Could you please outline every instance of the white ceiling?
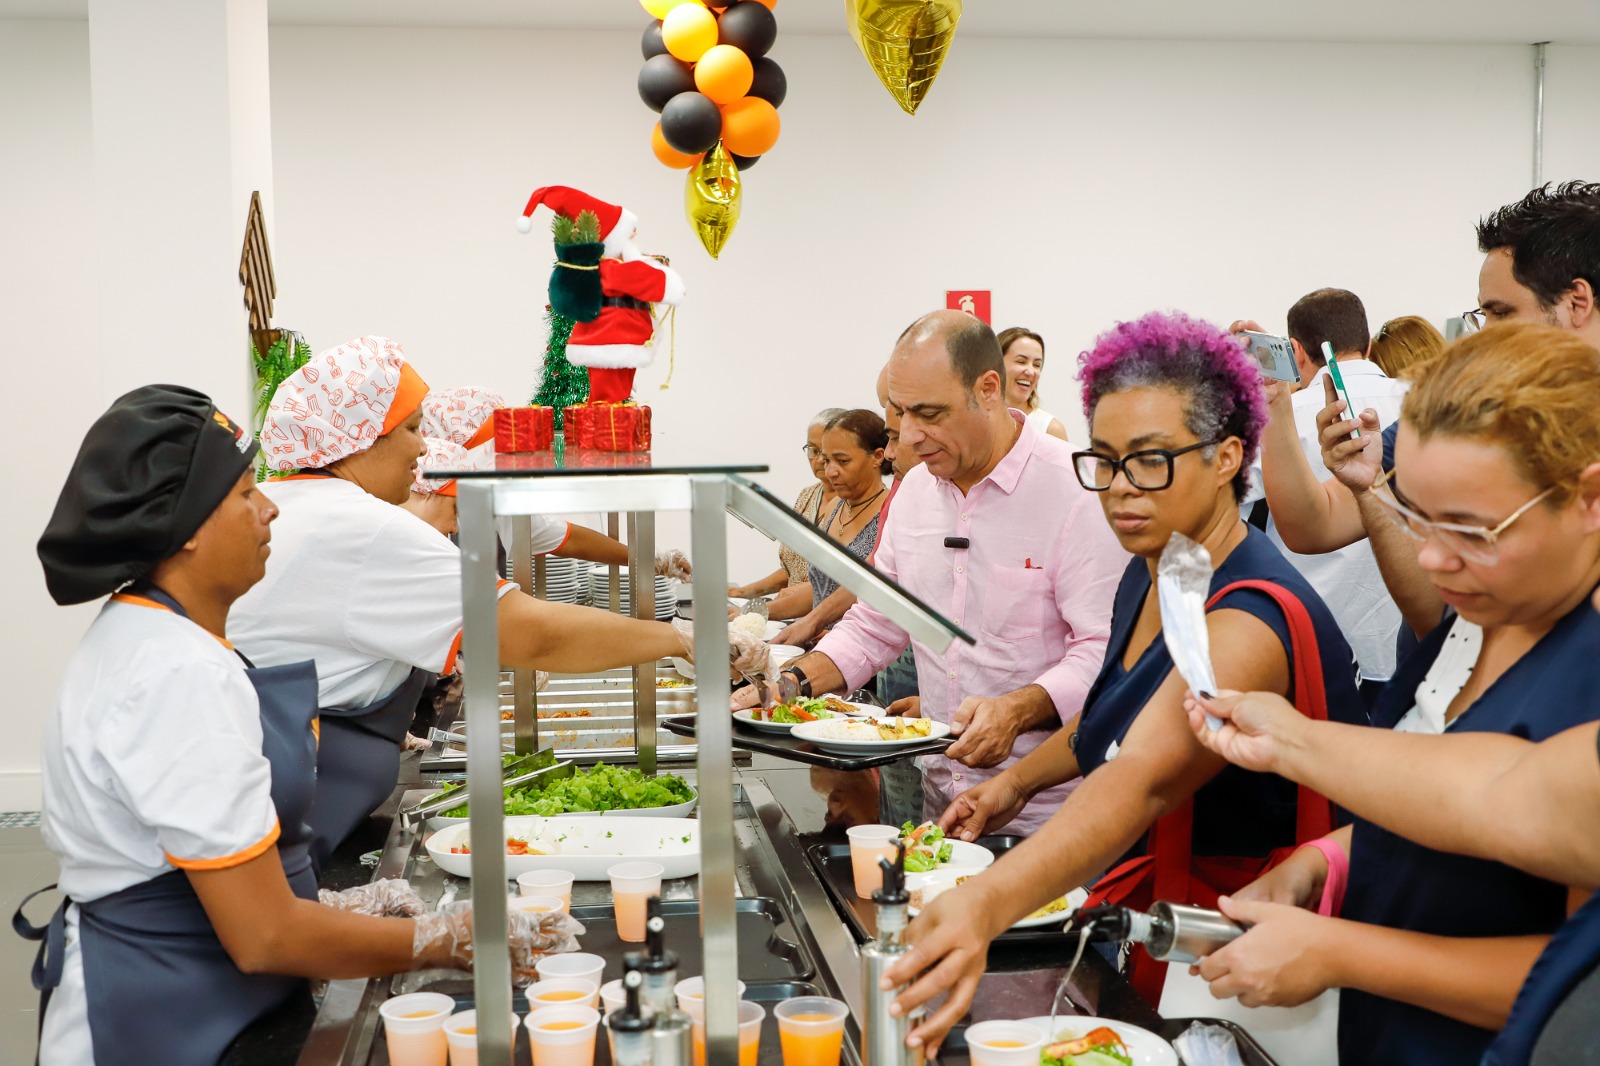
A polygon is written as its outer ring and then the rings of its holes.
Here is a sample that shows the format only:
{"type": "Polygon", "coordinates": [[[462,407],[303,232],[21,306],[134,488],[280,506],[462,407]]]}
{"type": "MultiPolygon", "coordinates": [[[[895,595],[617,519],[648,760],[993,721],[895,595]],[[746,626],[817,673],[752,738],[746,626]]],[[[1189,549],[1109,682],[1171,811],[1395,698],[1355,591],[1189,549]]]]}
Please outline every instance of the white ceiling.
{"type": "MultiPolygon", "coordinates": [[[[960,32],[980,36],[1465,43],[1534,43],[1600,44],[1600,0],[1324,0],[967,0],[960,32]]],[[[372,26],[503,27],[566,29],[639,29],[648,20],[636,0],[269,0],[271,21],[280,24],[372,26]]],[[[844,0],[782,0],[776,10],[781,30],[805,33],[844,32],[844,0]]],[[[86,18],[88,0],[0,0],[0,18],[86,18]]]]}

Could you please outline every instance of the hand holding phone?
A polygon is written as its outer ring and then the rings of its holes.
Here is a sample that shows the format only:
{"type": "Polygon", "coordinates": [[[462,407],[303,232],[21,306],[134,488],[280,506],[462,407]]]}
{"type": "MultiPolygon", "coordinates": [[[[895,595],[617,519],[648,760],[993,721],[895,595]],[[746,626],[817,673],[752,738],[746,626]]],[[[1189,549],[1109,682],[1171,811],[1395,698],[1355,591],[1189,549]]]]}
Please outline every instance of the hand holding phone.
{"type": "MultiPolygon", "coordinates": [[[[1330,380],[1339,397],[1345,401],[1347,417],[1359,421],[1359,415],[1351,400],[1336,359],[1331,342],[1325,340],[1320,347],[1325,357],[1330,380]]],[[[1359,439],[1361,434],[1359,429],[1353,429],[1350,437],[1359,439]]]]}
{"type": "Polygon", "coordinates": [[[1299,368],[1294,356],[1293,346],[1289,339],[1249,329],[1241,329],[1236,332],[1250,353],[1256,360],[1263,376],[1267,378],[1292,384],[1300,382],[1299,368]]]}

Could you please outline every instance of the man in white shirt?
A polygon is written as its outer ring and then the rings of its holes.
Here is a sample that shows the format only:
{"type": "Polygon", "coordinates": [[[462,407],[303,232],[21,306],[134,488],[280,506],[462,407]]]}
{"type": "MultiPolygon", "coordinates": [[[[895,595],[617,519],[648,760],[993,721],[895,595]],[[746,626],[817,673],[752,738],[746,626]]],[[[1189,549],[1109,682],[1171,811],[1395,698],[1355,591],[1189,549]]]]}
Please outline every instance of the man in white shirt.
{"type": "MultiPolygon", "coordinates": [[[[1259,466],[1253,473],[1253,491],[1244,504],[1247,514],[1264,498],[1270,515],[1269,473],[1276,464],[1306,464],[1319,481],[1330,475],[1323,463],[1316,417],[1326,404],[1324,378],[1330,376],[1322,350],[1323,342],[1331,343],[1353,410],[1374,409],[1385,426],[1397,419],[1407,384],[1390,378],[1369,358],[1370,336],[1364,305],[1355,293],[1326,287],[1300,298],[1287,315],[1288,332],[1302,380],[1292,388],[1269,382],[1268,391],[1271,419],[1263,437],[1259,466]]],[[[1364,540],[1327,554],[1301,555],[1290,551],[1269,516],[1265,532],[1326,602],[1358,658],[1364,690],[1369,696],[1394,673],[1400,613],[1386,587],[1369,543],[1364,540]]],[[[1237,323],[1235,328],[1257,328],[1251,323],[1237,323]]]]}

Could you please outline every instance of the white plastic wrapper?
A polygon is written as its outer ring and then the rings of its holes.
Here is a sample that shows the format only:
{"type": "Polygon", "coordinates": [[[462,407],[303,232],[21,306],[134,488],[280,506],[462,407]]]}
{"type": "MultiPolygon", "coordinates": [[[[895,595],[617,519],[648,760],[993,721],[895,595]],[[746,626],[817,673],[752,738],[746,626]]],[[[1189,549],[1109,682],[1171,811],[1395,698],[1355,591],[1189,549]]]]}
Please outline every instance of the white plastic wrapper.
{"type": "MultiPolygon", "coordinates": [[[[1158,562],[1157,587],[1164,642],[1175,665],[1192,693],[1214,694],[1218,689],[1211,660],[1205,610],[1214,571],[1209,553],[1204,546],[1174,531],[1158,562]]],[[[1207,723],[1211,730],[1220,729],[1220,720],[1208,714],[1207,723]]]]}
{"type": "Polygon", "coordinates": [[[1241,1054],[1231,1032],[1221,1027],[1195,1022],[1172,1042],[1186,1066],[1243,1066],[1241,1054]]]}

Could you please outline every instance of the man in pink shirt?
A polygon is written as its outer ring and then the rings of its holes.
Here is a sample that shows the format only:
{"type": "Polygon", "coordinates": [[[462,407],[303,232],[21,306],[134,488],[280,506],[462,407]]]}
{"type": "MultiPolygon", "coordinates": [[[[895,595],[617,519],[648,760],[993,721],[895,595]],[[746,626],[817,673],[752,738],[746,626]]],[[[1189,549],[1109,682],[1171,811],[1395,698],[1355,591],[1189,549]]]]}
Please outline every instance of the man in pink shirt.
{"type": "MultiPolygon", "coordinates": [[[[958,738],[943,756],[924,757],[924,817],[936,818],[956,795],[992,777],[1077,716],[1105,655],[1114,592],[1127,561],[1092,495],[1081,488],[1072,470],[1069,446],[1026,426],[1021,415],[1006,408],[1001,353],[990,327],[962,312],[940,311],[918,320],[902,335],[889,362],[890,401],[902,416],[897,450],[907,450],[921,463],[902,480],[876,553],[876,568],[978,638],[975,646],[955,643],[942,655],[915,643],[921,714],[949,724],[958,738]]],[[[897,657],[909,642],[906,633],[868,605],[858,602],[816,649],[786,667],[780,688],[786,692],[853,690],[897,657]]],[[[1061,786],[1039,793],[1012,824],[1018,833],[1032,832],[1061,804],[1070,788],[1061,786]]],[[[754,700],[741,689],[737,703],[754,700]]]]}

